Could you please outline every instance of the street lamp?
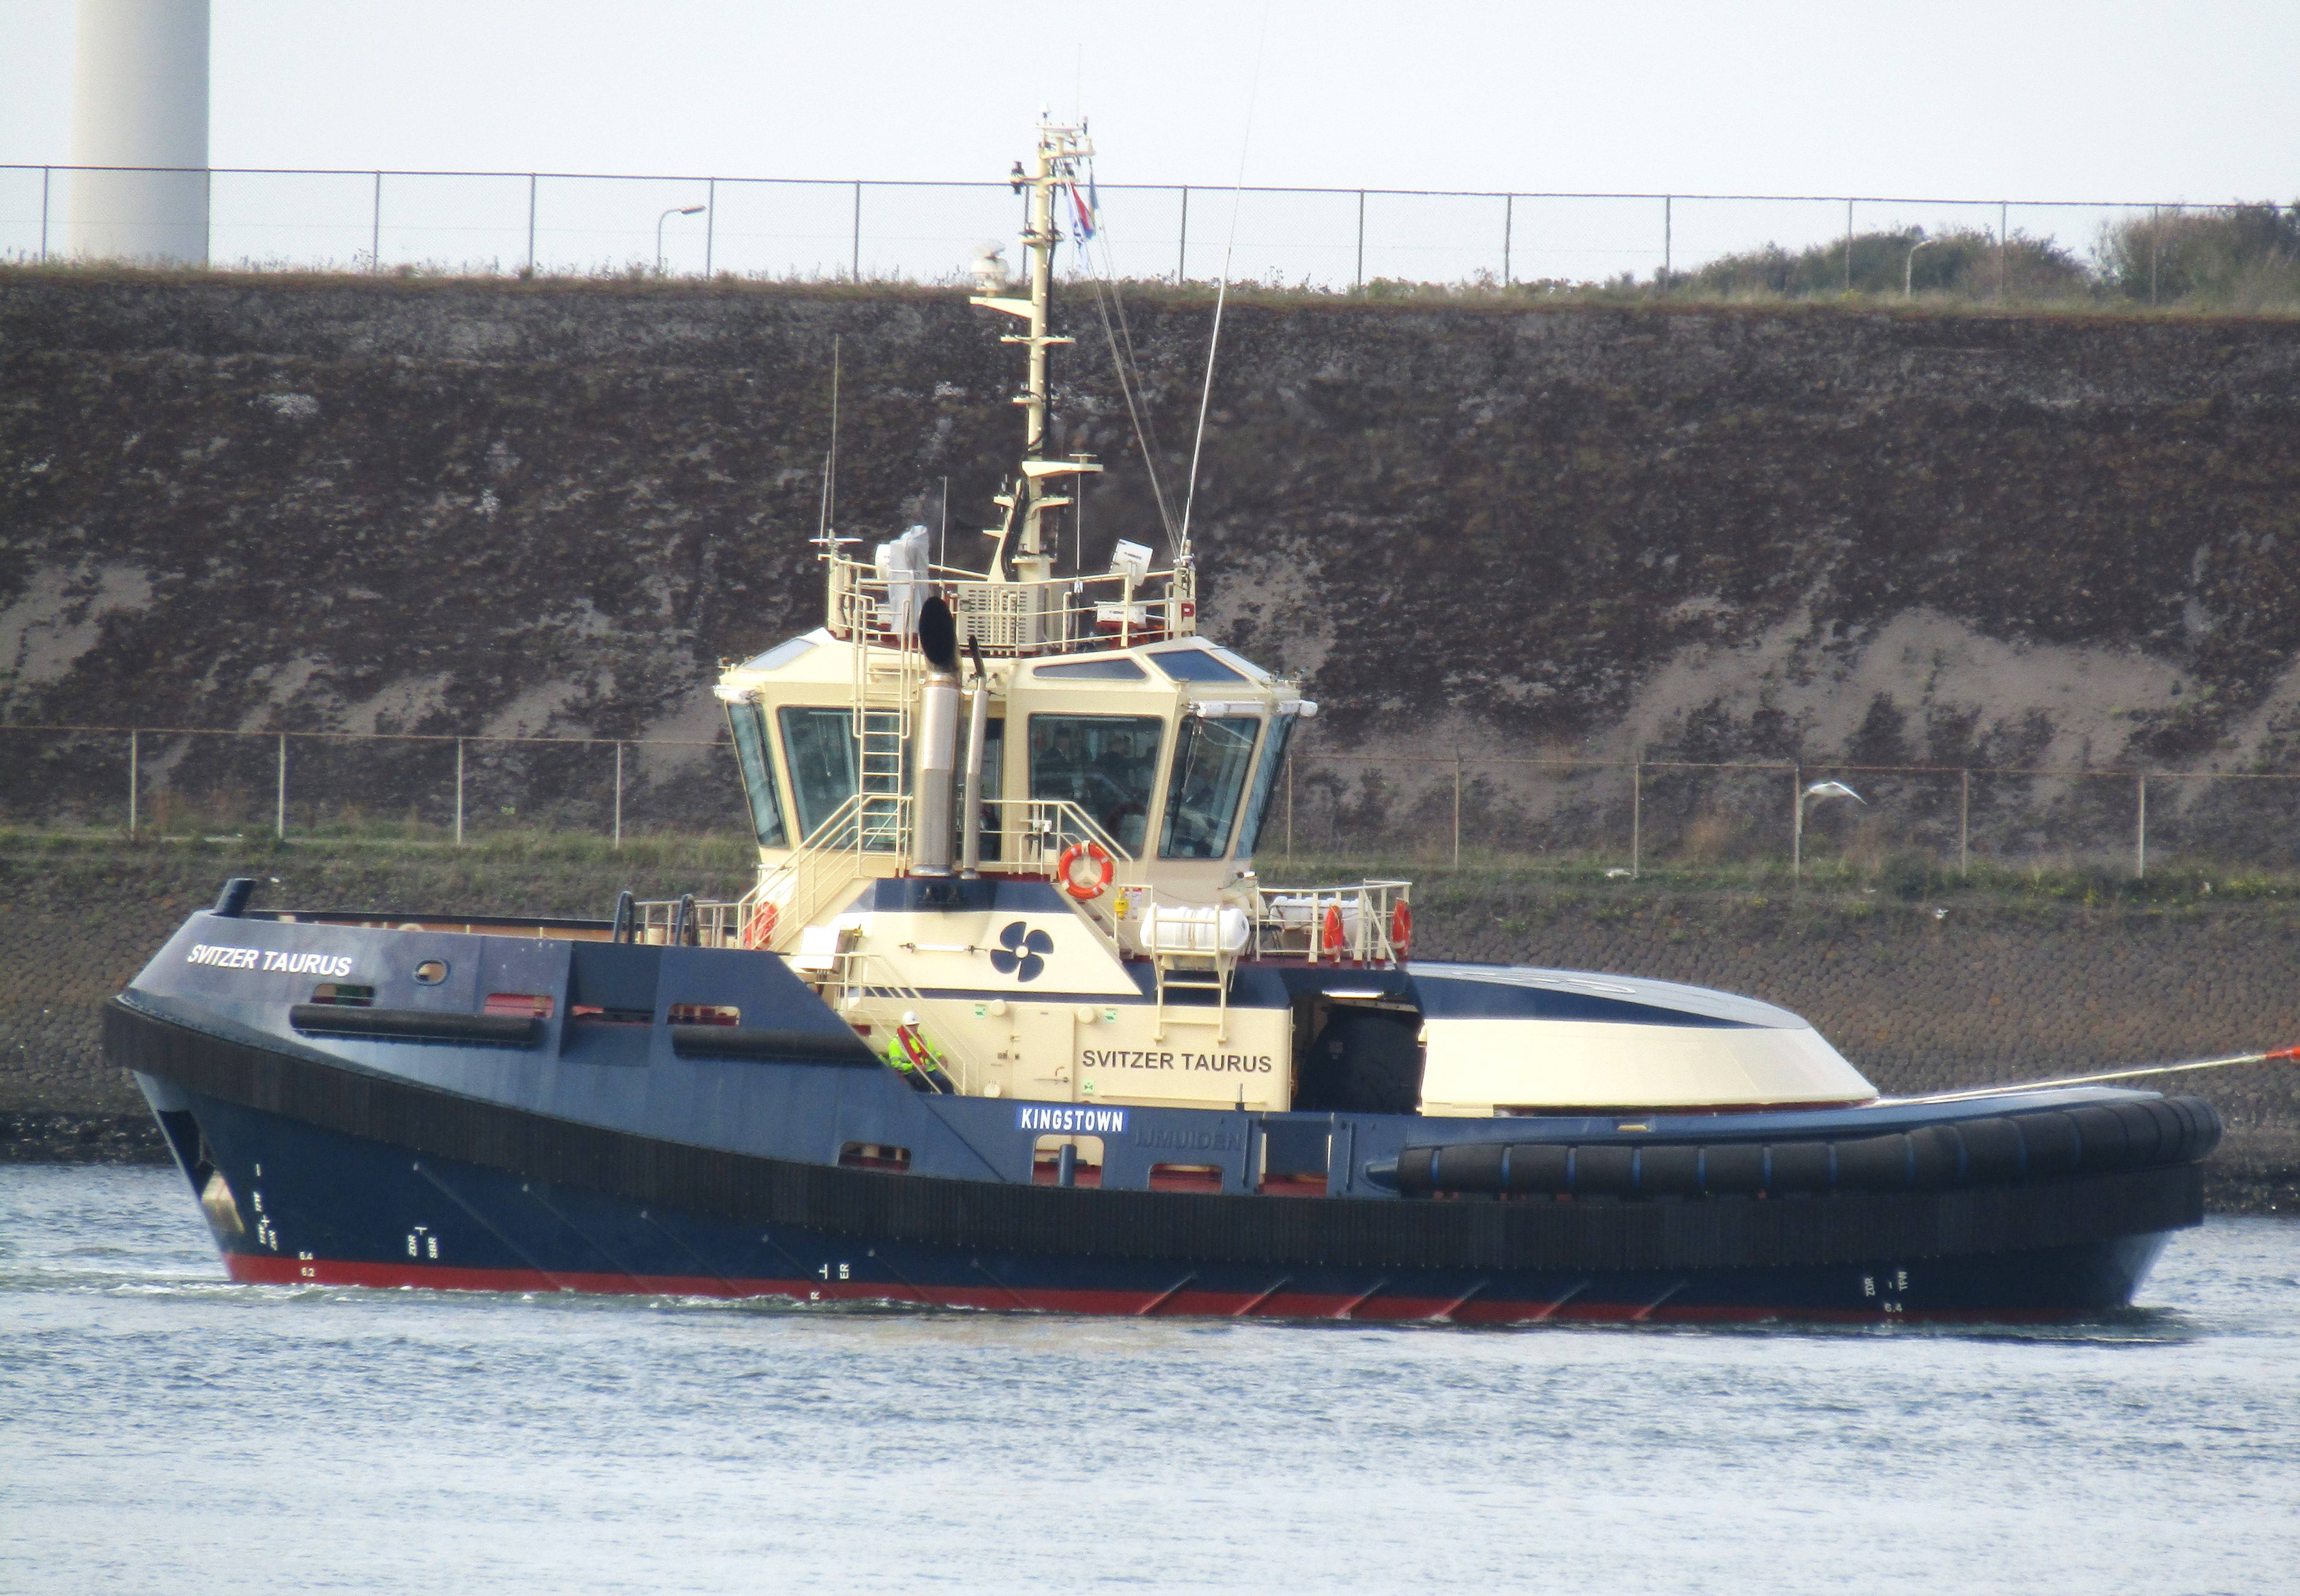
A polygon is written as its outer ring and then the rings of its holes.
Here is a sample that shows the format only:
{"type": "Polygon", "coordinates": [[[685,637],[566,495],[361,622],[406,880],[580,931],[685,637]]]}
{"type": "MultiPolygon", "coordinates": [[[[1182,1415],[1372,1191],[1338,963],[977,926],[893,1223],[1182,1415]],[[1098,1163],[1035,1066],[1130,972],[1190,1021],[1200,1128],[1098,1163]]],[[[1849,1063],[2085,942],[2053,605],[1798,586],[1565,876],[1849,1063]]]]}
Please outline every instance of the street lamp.
{"type": "Polygon", "coordinates": [[[1914,256],[1919,250],[1938,241],[1938,239],[1920,238],[1910,248],[1904,270],[1904,300],[1912,298],[1912,279],[1914,256]]]}
{"type": "Polygon", "coordinates": [[[673,214],[692,215],[703,213],[707,208],[701,204],[688,206],[666,208],[658,218],[656,274],[659,278],[663,275],[663,228],[668,217],[673,214]]]}
{"type": "Polygon", "coordinates": [[[1836,798],[1849,798],[1865,806],[1865,799],[1848,786],[1839,781],[1830,781],[1812,783],[1799,793],[1793,824],[1793,879],[1801,879],[1802,835],[1806,808],[1811,803],[1836,798]]]}

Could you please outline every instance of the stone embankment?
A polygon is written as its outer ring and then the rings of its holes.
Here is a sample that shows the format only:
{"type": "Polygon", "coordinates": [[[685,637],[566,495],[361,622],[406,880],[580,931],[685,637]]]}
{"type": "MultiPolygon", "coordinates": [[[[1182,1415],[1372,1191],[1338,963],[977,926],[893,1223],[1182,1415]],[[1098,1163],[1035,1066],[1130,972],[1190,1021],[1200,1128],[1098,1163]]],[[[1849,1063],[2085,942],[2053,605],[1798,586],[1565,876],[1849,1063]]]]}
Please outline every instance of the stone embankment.
{"type": "MultiPolygon", "coordinates": [[[[2249,1050],[2300,1041],[2300,915],[2277,903],[2138,910],[2010,898],[1940,907],[1852,895],[1674,891],[1621,882],[1573,889],[1436,874],[1417,891],[1420,954],[1646,974],[1752,993],[1804,1014],[1886,1091],[1909,1093],[2249,1050]]],[[[457,907],[470,912],[604,913],[626,884],[644,895],[730,892],[746,879],[733,857],[605,856],[595,850],[337,851],[303,846],[257,853],[150,845],[71,850],[0,848],[0,1158],[162,1157],[131,1084],[101,1059],[97,1011],[179,922],[230,874],[257,875],[271,904],[371,908],[457,907]]],[[[2172,1080],[2212,1099],[2229,1124],[2228,1138],[2208,1170],[2211,1201],[2226,1211],[2300,1212],[2300,1067],[2275,1065],[2172,1080]]]]}

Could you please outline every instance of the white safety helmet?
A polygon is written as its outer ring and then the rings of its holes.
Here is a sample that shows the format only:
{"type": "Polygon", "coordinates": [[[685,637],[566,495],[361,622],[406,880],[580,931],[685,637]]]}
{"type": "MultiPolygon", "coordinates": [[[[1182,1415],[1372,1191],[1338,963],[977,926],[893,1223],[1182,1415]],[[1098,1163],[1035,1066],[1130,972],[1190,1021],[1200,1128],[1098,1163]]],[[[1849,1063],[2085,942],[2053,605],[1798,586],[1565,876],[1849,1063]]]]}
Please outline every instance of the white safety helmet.
{"type": "Polygon", "coordinates": [[[903,1015],[901,1023],[906,1026],[915,1026],[921,1022],[917,1011],[906,1010],[903,1015]]]}

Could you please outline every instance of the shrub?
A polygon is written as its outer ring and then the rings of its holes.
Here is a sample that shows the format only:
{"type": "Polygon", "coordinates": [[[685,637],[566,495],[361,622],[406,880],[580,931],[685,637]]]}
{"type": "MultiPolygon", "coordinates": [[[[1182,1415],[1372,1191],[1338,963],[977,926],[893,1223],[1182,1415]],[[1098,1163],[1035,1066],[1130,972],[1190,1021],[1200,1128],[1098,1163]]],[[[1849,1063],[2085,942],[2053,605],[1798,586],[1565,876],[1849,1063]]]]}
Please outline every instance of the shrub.
{"type": "Polygon", "coordinates": [[[2143,304],[2189,302],[2218,308],[2250,309],[2300,304],[2300,203],[2285,209],[2265,201],[2206,212],[2175,211],[2140,213],[2103,226],[2095,251],[2097,272],[2112,291],[2143,304]]]}

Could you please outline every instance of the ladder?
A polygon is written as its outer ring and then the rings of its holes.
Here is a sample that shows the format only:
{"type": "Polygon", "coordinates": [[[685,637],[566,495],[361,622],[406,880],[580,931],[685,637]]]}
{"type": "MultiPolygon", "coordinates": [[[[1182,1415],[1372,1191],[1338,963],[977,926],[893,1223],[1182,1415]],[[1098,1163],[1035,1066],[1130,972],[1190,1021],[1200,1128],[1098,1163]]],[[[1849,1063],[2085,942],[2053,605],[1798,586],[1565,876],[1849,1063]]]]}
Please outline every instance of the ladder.
{"type": "Polygon", "coordinates": [[[861,798],[856,824],[856,851],[902,854],[908,852],[901,819],[906,786],[908,747],[921,676],[920,654],[915,648],[873,648],[859,631],[853,652],[852,728],[856,745],[857,790],[861,798]]]}
{"type": "Polygon", "coordinates": [[[1232,960],[1223,956],[1204,956],[1158,950],[1153,952],[1155,1002],[1156,1039],[1163,1041],[1168,1023],[1215,1025],[1217,1043],[1227,1040],[1227,999],[1232,960]],[[1214,1015],[1205,1018],[1202,1005],[1179,1005],[1169,1014],[1169,991],[1210,991],[1215,995],[1214,1015]]]}

